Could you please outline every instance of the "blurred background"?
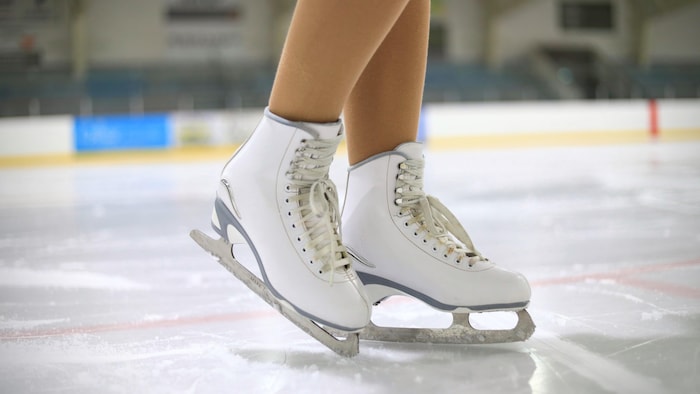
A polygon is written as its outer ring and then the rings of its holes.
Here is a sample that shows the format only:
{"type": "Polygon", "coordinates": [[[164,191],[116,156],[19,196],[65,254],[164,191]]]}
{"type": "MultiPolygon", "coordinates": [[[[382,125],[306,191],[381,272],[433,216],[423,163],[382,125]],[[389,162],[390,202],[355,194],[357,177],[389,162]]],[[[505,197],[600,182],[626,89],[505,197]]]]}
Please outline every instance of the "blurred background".
{"type": "MultiPolygon", "coordinates": [[[[357,361],[337,358],[260,301],[186,237],[192,227],[208,231],[212,204],[222,165],[259,120],[267,100],[295,0],[0,0],[0,393],[50,392],[127,393],[219,392],[362,393],[486,392],[491,393],[700,393],[700,0],[432,0],[431,42],[419,138],[427,142],[426,191],[439,197],[465,227],[488,259],[525,274],[534,289],[530,311],[538,327],[534,337],[525,343],[467,347],[363,342],[357,361]]],[[[377,324],[422,327],[447,326],[448,315],[401,298],[374,309],[377,324]]],[[[341,150],[330,171],[343,198],[347,159],[341,150]]],[[[513,316],[481,316],[480,327],[506,328],[513,316]]]]}
{"type": "MultiPolygon", "coordinates": [[[[57,114],[95,114],[140,113],[179,110],[220,109],[265,106],[274,76],[275,68],[295,2],[286,0],[4,0],[0,2],[0,115],[5,117],[57,114]]],[[[433,0],[431,39],[425,98],[426,102],[528,100],[664,98],[697,98],[700,94],[700,1],[688,0],[433,0]]]]}
{"type": "MultiPolygon", "coordinates": [[[[269,96],[276,65],[295,3],[289,0],[0,0],[0,118],[30,117],[35,123],[0,122],[1,155],[47,154],[111,148],[144,148],[238,143],[250,132],[269,96]],[[63,146],[43,149],[21,146],[16,133],[8,134],[10,129],[61,129],[63,146]],[[49,123],[37,116],[68,115],[59,127],[57,117],[49,123]],[[128,118],[99,117],[102,129],[95,130],[95,117],[126,114],[128,118]]],[[[677,100],[698,99],[700,88],[700,0],[432,0],[431,37],[425,93],[426,105],[445,103],[508,103],[604,101],[608,103],[663,99],[677,100]]],[[[616,113],[635,110],[641,118],[621,128],[627,130],[660,128],[646,120],[658,114],[624,104],[616,113]]],[[[685,118],[677,128],[700,130],[700,120],[687,118],[700,108],[697,103],[684,109],[685,118]]],[[[528,131],[537,131],[553,108],[550,104],[528,131]]],[[[600,116],[598,112],[577,111],[571,119],[600,116]]],[[[422,137],[436,124],[424,120],[422,137]]],[[[484,131],[484,124],[478,122],[468,129],[484,131]]],[[[512,128],[512,123],[496,126],[501,131],[512,128]]],[[[587,132],[597,128],[588,124],[587,132]]]]}

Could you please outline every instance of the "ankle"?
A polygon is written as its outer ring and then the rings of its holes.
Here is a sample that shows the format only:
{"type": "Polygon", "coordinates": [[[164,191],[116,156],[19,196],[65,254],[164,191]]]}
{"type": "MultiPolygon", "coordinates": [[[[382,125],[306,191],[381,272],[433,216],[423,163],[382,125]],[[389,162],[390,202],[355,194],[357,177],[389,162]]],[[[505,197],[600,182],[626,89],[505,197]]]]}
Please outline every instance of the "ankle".
{"type": "Polygon", "coordinates": [[[277,104],[273,101],[271,101],[268,108],[271,113],[277,116],[293,122],[318,123],[322,124],[327,123],[333,123],[338,121],[340,114],[333,111],[328,111],[316,110],[310,106],[306,106],[302,108],[296,108],[277,104]]]}

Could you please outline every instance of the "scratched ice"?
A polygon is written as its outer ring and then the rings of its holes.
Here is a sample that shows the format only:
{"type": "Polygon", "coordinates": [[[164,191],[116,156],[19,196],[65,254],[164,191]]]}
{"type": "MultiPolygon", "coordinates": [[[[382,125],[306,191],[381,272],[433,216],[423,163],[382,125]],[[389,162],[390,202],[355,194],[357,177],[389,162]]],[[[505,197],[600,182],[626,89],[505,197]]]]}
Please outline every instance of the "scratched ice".
{"type": "MultiPolygon", "coordinates": [[[[549,393],[590,392],[687,393],[700,391],[700,143],[591,147],[445,152],[428,152],[427,190],[441,199],[459,217],[482,252],[496,262],[527,274],[534,288],[530,310],[538,327],[532,339],[524,343],[484,346],[443,346],[363,342],[359,357],[344,360],[313,341],[257,299],[187,237],[190,228],[207,229],[216,178],[224,157],[209,163],[0,169],[0,385],[2,392],[322,392],[343,393],[432,392],[549,393]]],[[[417,326],[445,325],[447,317],[409,299],[397,299],[374,310],[378,323],[417,326]]],[[[477,316],[482,327],[512,324],[512,315],[477,316]]],[[[332,170],[342,197],[345,159],[340,155],[332,170]]]]}

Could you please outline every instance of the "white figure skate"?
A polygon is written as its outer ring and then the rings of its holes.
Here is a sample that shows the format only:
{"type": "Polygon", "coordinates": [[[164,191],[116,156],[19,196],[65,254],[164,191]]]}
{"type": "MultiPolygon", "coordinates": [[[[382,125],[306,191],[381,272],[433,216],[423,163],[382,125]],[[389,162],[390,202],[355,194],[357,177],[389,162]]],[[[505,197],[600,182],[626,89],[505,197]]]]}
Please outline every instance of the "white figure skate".
{"type": "Polygon", "coordinates": [[[359,349],[357,332],[366,326],[370,319],[371,306],[339,236],[339,212],[335,185],[328,179],[328,171],[342,134],[342,123],[338,122],[326,124],[290,122],[267,111],[253,134],[234,155],[223,169],[212,216],[212,226],[222,239],[215,241],[195,229],[190,235],[204,248],[216,256],[223,265],[250,288],[299,327],[339,354],[353,357],[359,349]],[[234,259],[231,245],[237,243],[247,243],[256,257],[263,279],[258,278],[234,259]],[[345,340],[337,339],[319,324],[348,335],[345,340]]]}
{"type": "Polygon", "coordinates": [[[436,198],[424,194],[422,146],[418,143],[404,143],[392,151],[376,155],[350,168],[342,219],[343,240],[354,261],[355,268],[365,286],[371,302],[375,305],[387,297],[402,294],[412,296],[439,310],[453,313],[453,324],[445,329],[390,328],[377,326],[371,323],[360,334],[361,339],[404,342],[457,343],[497,343],[526,340],[534,331],[534,324],[525,309],[529,303],[530,289],[528,282],[522,275],[501,268],[484,258],[474,247],[467,233],[452,214],[436,198]],[[516,327],[508,330],[476,330],[469,323],[469,312],[516,311],[519,319],[516,327]]]}

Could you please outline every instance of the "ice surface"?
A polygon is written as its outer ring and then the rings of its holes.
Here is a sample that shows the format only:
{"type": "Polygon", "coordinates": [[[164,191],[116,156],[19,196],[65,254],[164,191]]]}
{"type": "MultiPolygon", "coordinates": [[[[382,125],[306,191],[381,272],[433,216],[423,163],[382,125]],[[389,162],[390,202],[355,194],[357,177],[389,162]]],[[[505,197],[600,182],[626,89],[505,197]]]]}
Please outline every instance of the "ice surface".
{"type": "MultiPolygon", "coordinates": [[[[358,358],[341,359],[279,316],[195,245],[187,236],[191,227],[209,231],[209,219],[217,177],[224,159],[192,164],[73,166],[69,167],[0,169],[0,386],[3,393],[44,392],[159,392],[411,393],[415,392],[566,393],[577,392],[700,393],[700,143],[444,152],[427,152],[427,191],[441,199],[461,220],[481,252],[497,263],[524,272],[534,286],[530,311],[539,329],[526,343],[468,346],[362,343],[358,358]]],[[[408,298],[396,298],[374,309],[376,322],[416,327],[448,325],[449,317],[408,298]]],[[[512,325],[511,314],[475,315],[475,325],[487,327],[512,325]]],[[[339,156],[331,169],[342,197],[346,158],[339,156]]]]}

